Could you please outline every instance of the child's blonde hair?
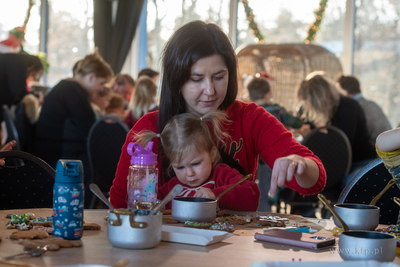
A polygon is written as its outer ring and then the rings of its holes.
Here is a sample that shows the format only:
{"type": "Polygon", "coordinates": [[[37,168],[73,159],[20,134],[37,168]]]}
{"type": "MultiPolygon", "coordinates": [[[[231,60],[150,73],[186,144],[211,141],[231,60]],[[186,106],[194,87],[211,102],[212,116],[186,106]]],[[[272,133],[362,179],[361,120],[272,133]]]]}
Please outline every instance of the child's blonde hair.
{"type": "MultiPolygon", "coordinates": [[[[218,110],[207,114],[199,118],[199,117],[189,113],[183,113],[175,116],[169,121],[160,135],[149,131],[143,131],[135,135],[135,141],[144,146],[155,137],[160,137],[161,144],[165,155],[170,162],[181,162],[184,157],[191,151],[195,150],[200,153],[205,151],[206,152],[211,153],[214,147],[217,148],[225,143],[226,138],[230,138],[228,134],[222,131],[222,125],[229,123],[226,113],[218,110]]],[[[214,162],[214,165],[219,162],[220,158],[219,152],[214,162]]]]}
{"type": "Polygon", "coordinates": [[[136,83],[136,88],[133,96],[129,104],[129,109],[131,110],[132,114],[135,118],[140,119],[142,115],[148,113],[152,105],[156,104],[157,89],[156,85],[150,77],[146,76],[140,76],[136,83]]]}

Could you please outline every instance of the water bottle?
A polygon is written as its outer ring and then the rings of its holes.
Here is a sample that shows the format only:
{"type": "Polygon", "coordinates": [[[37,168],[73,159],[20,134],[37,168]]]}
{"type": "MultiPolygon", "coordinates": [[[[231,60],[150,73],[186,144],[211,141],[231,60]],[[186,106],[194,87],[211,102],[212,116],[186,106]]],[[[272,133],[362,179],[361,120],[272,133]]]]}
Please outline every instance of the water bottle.
{"type": "Polygon", "coordinates": [[[62,159],[57,162],[56,169],[55,180],[53,192],[53,235],[61,237],[65,239],[72,240],[80,239],[83,234],[83,223],[84,201],[83,167],[81,160],[62,160],[62,159]]]}
{"type": "Polygon", "coordinates": [[[146,150],[139,143],[129,143],[127,150],[129,155],[131,155],[131,165],[129,169],[127,189],[128,191],[128,209],[138,209],[144,206],[151,208],[147,205],[154,205],[157,201],[158,180],[157,155],[152,152],[153,142],[149,142],[146,150]]]}

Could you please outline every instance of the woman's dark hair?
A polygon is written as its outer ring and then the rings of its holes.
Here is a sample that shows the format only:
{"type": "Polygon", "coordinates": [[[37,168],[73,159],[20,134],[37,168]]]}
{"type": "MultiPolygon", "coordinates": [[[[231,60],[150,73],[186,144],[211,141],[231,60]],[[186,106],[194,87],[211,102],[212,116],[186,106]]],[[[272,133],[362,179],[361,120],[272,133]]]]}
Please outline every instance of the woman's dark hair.
{"type": "Polygon", "coordinates": [[[358,80],[358,79],[353,76],[342,76],[338,79],[339,85],[340,83],[341,88],[348,92],[350,94],[357,94],[361,92],[360,88],[360,84],[358,80]]]}
{"type": "MultiPolygon", "coordinates": [[[[161,132],[169,120],[175,115],[186,112],[185,101],[181,93],[182,86],[190,79],[191,73],[191,66],[200,59],[214,55],[221,55],[228,69],[229,77],[227,92],[226,96],[219,109],[224,110],[232,104],[235,100],[238,92],[237,77],[237,67],[236,54],[228,37],[217,25],[200,21],[192,21],[179,28],[172,36],[164,46],[162,57],[162,68],[163,72],[162,79],[158,121],[158,131],[161,132]]],[[[159,146],[159,152],[162,157],[162,169],[166,170],[169,164],[164,155],[161,146],[159,146]]]]}
{"type": "Polygon", "coordinates": [[[44,69],[42,62],[39,57],[32,55],[24,55],[26,59],[27,65],[27,77],[30,75],[34,76],[36,80],[40,79],[41,75],[42,76],[44,69]]]}

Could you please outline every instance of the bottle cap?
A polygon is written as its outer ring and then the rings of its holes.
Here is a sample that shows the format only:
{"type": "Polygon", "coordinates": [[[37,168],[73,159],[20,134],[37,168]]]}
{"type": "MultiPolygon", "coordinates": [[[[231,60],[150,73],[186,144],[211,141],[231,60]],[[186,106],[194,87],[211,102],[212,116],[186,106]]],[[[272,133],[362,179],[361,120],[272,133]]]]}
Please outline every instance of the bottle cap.
{"type": "Polygon", "coordinates": [[[149,142],[146,150],[140,144],[136,143],[129,143],[127,149],[128,154],[131,155],[131,159],[130,163],[132,164],[143,165],[156,165],[157,163],[157,154],[153,153],[152,150],[153,146],[153,142],[149,142]]]}
{"type": "Polygon", "coordinates": [[[83,181],[83,165],[81,161],[79,160],[70,160],[60,159],[57,163],[56,167],[55,180],[56,182],[75,183],[82,183],[83,181]]]}

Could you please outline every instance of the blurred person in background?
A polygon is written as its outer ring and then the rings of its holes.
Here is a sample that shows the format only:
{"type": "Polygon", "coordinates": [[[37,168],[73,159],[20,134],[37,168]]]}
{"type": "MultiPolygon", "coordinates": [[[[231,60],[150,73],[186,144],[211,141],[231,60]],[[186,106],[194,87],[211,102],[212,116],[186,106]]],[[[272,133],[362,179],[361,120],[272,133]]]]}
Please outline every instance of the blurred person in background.
{"type": "Polygon", "coordinates": [[[125,101],[123,97],[121,95],[114,92],[111,97],[109,104],[106,109],[106,116],[112,116],[117,117],[122,123],[125,119],[127,114],[126,113],[124,109],[125,101]]]}
{"type": "Polygon", "coordinates": [[[368,132],[370,136],[370,143],[375,146],[376,139],[379,134],[385,131],[392,129],[392,127],[386,116],[380,107],[374,102],[370,100],[365,99],[362,94],[360,87],[360,84],[357,78],[353,76],[341,76],[338,80],[340,87],[346,92],[347,96],[355,100],[359,103],[363,110],[365,115],[367,126],[368,132]]]}
{"type": "Polygon", "coordinates": [[[95,111],[96,119],[106,116],[106,109],[109,105],[113,94],[113,92],[111,88],[107,86],[104,86],[103,90],[99,91],[96,92],[90,95],[91,105],[94,111],[95,111]]]}
{"type": "MultiPolygon", "coordinates": [[[[109,64],[105,62],[96,49],[94,53],[86,56],[78,65],[74,77],[62,80],[47,94],[44,100],[37,124],[34,149],[35,155],[41,158],[55,169],[59,159],[66,159],[81,160],[83,164],[84,170],[85,191],[89,192],[88,185],[91,181],[90,169],[87,156],[87,139],[90,129],[96,120],[96,116],[90,102],[90,95],[103,90],[106,83],[110,81],[113,75],[113,72],[109,64]]],[[[89,207],[91,194],[85,193],[85,207],[89,207]]]]}
{"type": "Polygon", "coordinates": [[[131,75],[127,74],[117,74],[113,79],[111,87],[113,91],[121,95],[125,100],[125,109],[128,109],[129,102],[133,93],[134,93],[135,89],[135,82],[131,75]]]}
{"type": "Polygon", "coordinates": [[[128,128],[132,128],[135,123],[145,114],[151,111],[154,111],[158,109],[157,102],[157,86],[149,76],[143,75],[137,80],[135,92],[129,104],[128,110],[128,115],[124,121],[128,128]]]}
{"type": "Polygon", "coordinates": [[[154,70],[149,68],[146,68],[139,71],[138,76],[138,78],[144,75],[150,77],[153,81],[156,85],[157,83],[157,81],[159,74],[160,73],[154,70]]]}
{"type": "Polygon", "coordinates": [[[352,162],[349,174],[343,182],[343,187],[347,184],[355,173],[377,157],[374,146],[370,142],[370,136],[367,127],[366,119],[363,110],[357,101],[340,94],[339,90],[324,72],[315,72],[308,75],[306,79],[301,84],[297,94],[300,109],[299,110],[300,117],[304,123],[300,131],[304,137],[307,134],[314,128],[333,125],[343,131],[350,141],[352,152],[352,162]]]}
{"type": "MultiPolygon", "coordinates": [[[[31,55],[19,54],[0,54],[0,108],[4,105],[10,106],[19,104],[24,97],[28,94],[30,89],[29,84],[32,80],[39,80],[43,74],[44,68],[42,62],[39,57],[31,55]]],[[[0,146],[5,143],[7,137],[5,134],[5,126],[3,122],[3,112],[0,112],[0,123],[2,124],[0,136],[0,146]]]]}

